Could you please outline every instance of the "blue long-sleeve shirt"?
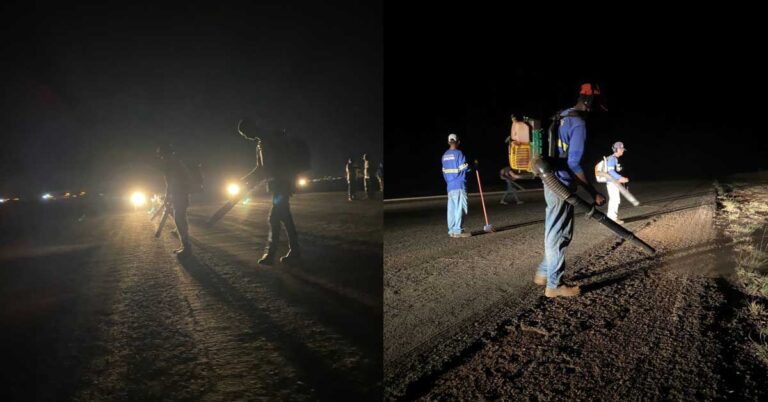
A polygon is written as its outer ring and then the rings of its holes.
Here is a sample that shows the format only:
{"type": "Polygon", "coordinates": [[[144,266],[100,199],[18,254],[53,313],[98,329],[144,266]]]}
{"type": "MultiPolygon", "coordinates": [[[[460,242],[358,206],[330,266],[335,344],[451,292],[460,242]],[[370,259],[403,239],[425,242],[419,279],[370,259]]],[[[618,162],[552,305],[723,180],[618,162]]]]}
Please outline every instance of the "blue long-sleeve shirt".
{"type": "Polygon", "coordinates": [[[614,180],[618,180],[623,177],[617,172],[621,170],[621,166],[618,162],[618,158],[614,155],[610,155],[606,161],[606,168],[607,172],[614,180]]]}
{"type": "Polygon", "coordinates": [[[555,172],[556,177],[566,186],[571,186],[574,179],[570,172],[577,174],[583,172],[580,163],[584,152],[586,137],[586,125],[584,120],[578,116],[569,116],[575,109],[568,109],[561,113],[562,118],[558,133],[558,145],[559,155],[561,159],[566,159],[568,170],[562,166],[556,167],[555,172]]]}
{"type": "Polygon", "coordinates": [[[449,191],[460,189],[465,189],[466,173],[470,170],[462,152],[457,149],[448,149],[442,157],[442,172],[447,185],[447,191],[449,191]]]}

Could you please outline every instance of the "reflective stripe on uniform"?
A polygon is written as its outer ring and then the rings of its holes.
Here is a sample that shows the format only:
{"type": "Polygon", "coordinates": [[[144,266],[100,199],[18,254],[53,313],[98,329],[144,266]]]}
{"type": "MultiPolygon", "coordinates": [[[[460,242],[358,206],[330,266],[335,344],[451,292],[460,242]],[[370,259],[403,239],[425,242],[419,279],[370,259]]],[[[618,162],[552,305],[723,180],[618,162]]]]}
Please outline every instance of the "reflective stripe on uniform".
{"type": "Polygon", "coordinates": [[[558,139],[558,147],[562,149],[566,153],[569,145],[561,140],[562,139],[558,139]]]}
{"type": "Polygon", "coordinates": [[[443,173],[459,173],[459,172],[468,168],[468,164],[466,163],[465,163],[456,168],[444,168],[442,169],[443,173]]]}

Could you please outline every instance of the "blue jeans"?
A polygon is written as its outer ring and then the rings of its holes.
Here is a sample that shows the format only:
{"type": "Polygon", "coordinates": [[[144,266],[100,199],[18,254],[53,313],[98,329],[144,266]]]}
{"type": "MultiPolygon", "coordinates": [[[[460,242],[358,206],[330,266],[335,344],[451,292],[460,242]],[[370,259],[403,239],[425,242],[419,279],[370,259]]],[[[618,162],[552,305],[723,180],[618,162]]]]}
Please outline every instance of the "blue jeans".
{"type": "Polygon", "coordinates": [[[468,208],[467,203],[467,194],[465,189],[459,189],[455,190],[448,191],[447,214],[448,234],[458,234],[464,232],[463,223],[463,215],[467,213],[468,208]]]}
{"type": "Polygon", "coordinates": [[[559,286],[564,271],[565,263],[565,252],[572,239],[573,233],[574,209],[572,205],[561,199],[545,185],[544,187],[544,194],[546,202],[545,225],[545,241],[544,258],[537,270],[537,275],[542,275],[547,277],[547,288],[553,289],[559,286]]]}
{"type": "Polygon", "coordinates": [[[272,196],[272,207],[269,214],[269,232],[267,240],[267,244],[265,252],[270,255],[276,254],[281,235],[281,223],[285,228],[287,233],[289,244],[289,250],[291,254],[296,255],[300,254],[297,231],[290,211],[289,195],[277,193],[272,196]]]}

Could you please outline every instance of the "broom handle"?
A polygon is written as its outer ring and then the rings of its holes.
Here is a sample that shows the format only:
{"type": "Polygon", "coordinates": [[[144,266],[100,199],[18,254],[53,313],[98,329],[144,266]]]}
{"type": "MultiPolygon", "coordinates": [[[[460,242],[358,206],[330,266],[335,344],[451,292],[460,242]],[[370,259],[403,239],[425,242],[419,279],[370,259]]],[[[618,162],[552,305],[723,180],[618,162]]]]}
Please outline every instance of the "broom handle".
{"type": "Polygon", "coordinates": [[[489,224],[488,221],[487,215],[482,188],[479,174],[479,170],[475,169],[478,183],[479,190],[481,198],[481,202],[483,210],[486,227],[489,224]]]}

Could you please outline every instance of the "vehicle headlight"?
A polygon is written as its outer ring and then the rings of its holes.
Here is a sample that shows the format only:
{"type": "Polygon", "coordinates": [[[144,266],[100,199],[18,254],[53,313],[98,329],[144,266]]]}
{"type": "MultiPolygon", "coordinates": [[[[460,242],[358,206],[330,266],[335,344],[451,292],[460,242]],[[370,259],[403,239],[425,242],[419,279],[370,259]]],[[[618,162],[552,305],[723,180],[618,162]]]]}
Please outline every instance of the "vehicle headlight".
{"type": "Polygon", "coordinates": [[[146,204],[146,195],[142,192],[137,192],[139,191],[135,192],[131,195],[131,201],[135,208],[136,207],[140,207],[146,204]]]}

